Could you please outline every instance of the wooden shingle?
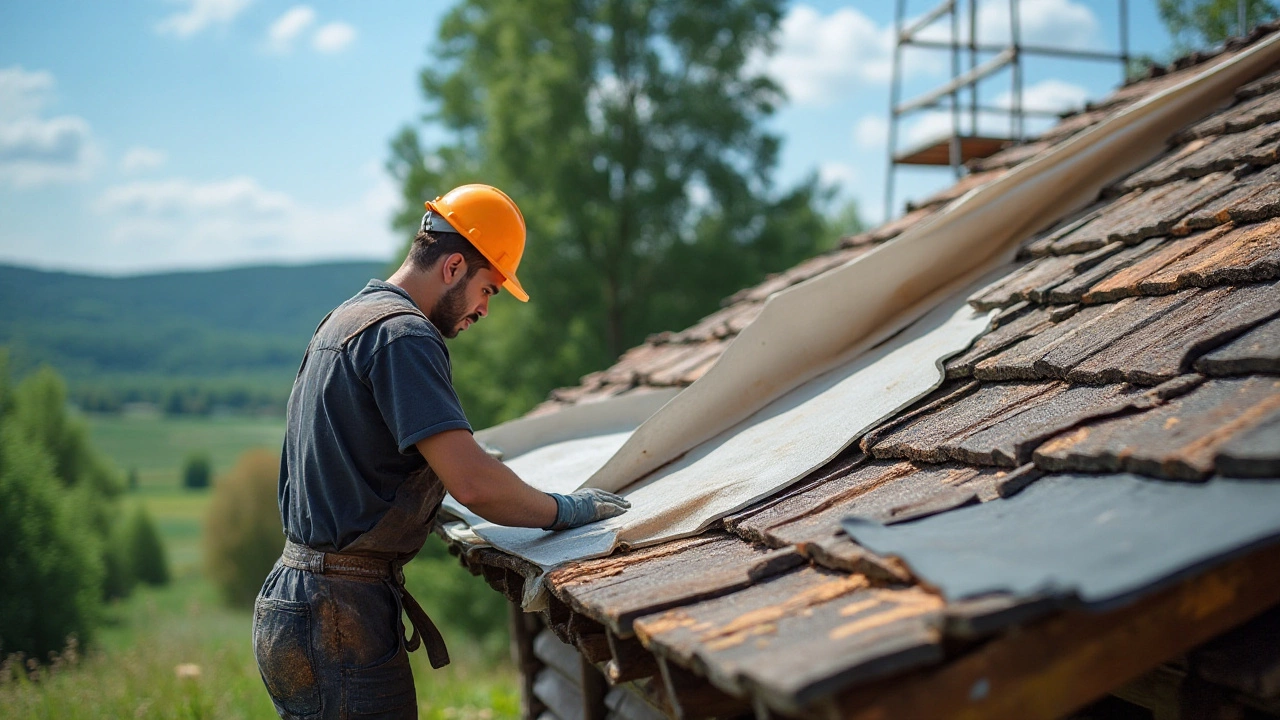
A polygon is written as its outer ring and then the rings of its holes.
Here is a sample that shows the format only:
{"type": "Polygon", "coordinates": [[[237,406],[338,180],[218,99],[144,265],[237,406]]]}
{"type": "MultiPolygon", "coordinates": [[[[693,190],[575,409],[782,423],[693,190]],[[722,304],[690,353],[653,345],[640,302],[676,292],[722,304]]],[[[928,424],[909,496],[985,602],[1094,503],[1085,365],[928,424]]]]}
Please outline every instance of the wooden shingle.
{"type": "MultiPolygon", "coordinates": [[[[1035,463],[1048,471],[1112,472],[1128,471],[1167,479],[1198,480],[1213,474],[1217,452],[1235,437],[1243,435],[1271,418],[1280,407],[1280,378],[1259,376],[1242,379],[1211,379],[1195,390],[1162,406],[1140,413],[1087,425],[1044,444],[1035,453],[1035,463]]],[[[1251,462],[1260,464],[1271,462],[1280,454],[1280,446],[1272,446],[1267,453],[1251,462]]],[[[1250,461],[1243,457],[1238,459],[1247,465],[1250,461]]]]}

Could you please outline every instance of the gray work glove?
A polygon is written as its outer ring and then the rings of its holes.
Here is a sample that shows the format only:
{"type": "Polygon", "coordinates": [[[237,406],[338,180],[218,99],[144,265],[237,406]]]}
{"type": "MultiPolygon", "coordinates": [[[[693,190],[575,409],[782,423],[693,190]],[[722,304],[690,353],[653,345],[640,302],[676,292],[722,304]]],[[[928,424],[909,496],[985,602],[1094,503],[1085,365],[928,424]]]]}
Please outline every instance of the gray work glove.
{"type": "Polygon", "coordinates": [[[556,501],[557,511],[554,523],[542,529],[555,531],[575,528],[583,525],[623,514],[631,506],[628,501],[617,495],[600,489],[586,488],[567,495],[554,493],[547,493],[556,501]]]}

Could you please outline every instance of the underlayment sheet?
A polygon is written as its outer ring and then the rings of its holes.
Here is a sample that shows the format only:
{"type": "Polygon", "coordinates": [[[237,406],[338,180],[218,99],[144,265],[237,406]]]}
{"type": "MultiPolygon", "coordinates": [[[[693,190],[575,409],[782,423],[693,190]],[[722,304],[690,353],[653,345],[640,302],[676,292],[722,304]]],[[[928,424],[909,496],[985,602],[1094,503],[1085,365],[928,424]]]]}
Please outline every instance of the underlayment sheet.
{"type": "MultiPolygon", "coordinates": [[[[576,489],[611,457],[639,425],[680,391],[673,388],[617,396],[600,401],[579,404],[562,409],[551,415],[519,418],[475,433],[476,440],[490,449],[501,452],[506,464],[525,481],[547,492],[569,493],[576,489]]],[[[459,503],[450,495],[446,495],[443,503],[445,510],[470,525],[483,524],[484,520],[459,503]]]]}
{"type": "MultiPolygon", "coordinates": [[[[618,432],[586,436],[538,447],[505,463],[525,482],[545,492],[570,493],[577,489],[583,480],[601,467],[622,445],[634,430],[634,424],[630,429],[618,432]]],[[[448,494],[444,501],[444,507],[455,516],[474,527],[487,523],[448,494]]]]}
{"type": "Polygon", "coordinates": [[[545,445],[591,436],[619,432],[631,432],[680,392],[677,387],[636,391],[602,400],[581,403],[560,409],[551,414],[519,418],[476,432],[474,437],[481,443],[501,451],[508,463],[522,455],[545,445]]]}
{"type": "Polygon", "coordinates": [[[1204,483],[1169,482],[1122,474],[1098,476],[1061,475],[1045,477],[1011,498],[970,506],[916,521],[888,526],[860,518],[847,518],[842,525],[852,539],[878,554],[901,557],[917,575],[953,601],[992,593],[1009,593],[1021,597],[1075,597],[1097,610],[1113,608],[1168,585],[1211,564],[1265,543],[1280,541],[1280,481],[1214,479],[1204,483]]]}
{"type": "MultiPolygon", "coordinates": [[[[994,312],[980,313],[967,305],[968,288],[964,288],[892,340],[778,399],[741,424],[727,430],[625,491],[633,509],[621,516],[573,530],[555,533],[487,524],[474,525],[471,530],[496,547],[547,569],[568,561],[606,555],[620,544],[637,547],[694,534],[715,520],[771,494],[825,463],[868,429],[936,387],[942,381],[942,361],[962,351],[988,327],[994,312]]],[[[555,445],[536,452],[563,459],[583,450],[581,469],[604,459],[608,443],[621,444],[622,435],[609,435],[596,445],[555,445]]],[[[568,487],[572,479],[539,470],[536,477],[531,473],[537,462],[529,453],[516,461],[529,460],[524,478],[543,490],[568,487]]]]}
{"type": "Polygon", "coordinates": [[[753,323],[746,327],[708,372],[648,420],[588,483],[615,492],[705,442],[799,385],[841,364],[851,350],[866,350],[929,309],[922,301],[937,289],[995,266],[1025,238],[1095,200],[1103,187],[1153,160],[1166,149],[1169,136],[1232,99],[1236,87],[1258,76],[1280,60],[1280,33],[1275,33],[1231,57],[1207,63],[1206,68],[1185,81],[1139,101],[981,187],[887,243],[841,267],[773,295],[753,323]]]}

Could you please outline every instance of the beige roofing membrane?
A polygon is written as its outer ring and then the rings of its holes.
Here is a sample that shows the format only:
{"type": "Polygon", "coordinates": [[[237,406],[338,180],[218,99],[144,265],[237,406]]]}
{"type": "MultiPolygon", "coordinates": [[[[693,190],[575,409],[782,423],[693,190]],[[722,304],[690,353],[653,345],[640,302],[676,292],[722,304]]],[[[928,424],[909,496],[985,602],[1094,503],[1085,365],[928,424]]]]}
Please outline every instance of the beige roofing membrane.
{"type": "MultiPolygon", "coordinates": [[[[940,361],[962,349],[985,330],[987,316],[965,309],[959,289],[1009,259],[1020,241],[1091,201],[1103,187],[1157,157],[1172,133],[1229,100],[1234,89],[1280,59],[1280,34],[1271,37],[1133,105],[958,200],[937,215],[849,263],[771,297],[759,317],[743,331],[709,372],[629,434],[615,427],[603,438],[579,446],[592,452],[572,460],[572,448],[545,449],[573,471],[533,482],[568,489],[597,463],[586,484],[625,492],[635,507],[626,516],[574,532],[554,535],[478,524],[474,529],[494,546],[546,566],[607,553],[619,542],[638,545],[690,534],[724,514],[787,485],[824,463],[869,427],[932,390],[941,380],[940,361]],[[606,456],[625,437],[617,452],[606,456]]],[[[508,452],[509,462],[527,478],[537,478],[535,438],[545,431],[546,445],[566,441],[561,412],[527,421],[523,453],[508,452]]],[[[591,435],[578,434],[567,440],[579,443],[591,435]]]]}
{"type": "MultiPolygon", "coordinates": [[[[866,430],[940,384],[942,374],[941,359],[957,354],[988,326],[993,312],[978,312],[967,306],[967,288],[887,343],[775,400],[743,423],[726,430],[625,491],[633,507],[623,516],[560,533],[485,524],[473,526],[475,532],[496,547],[534,562],[545,569],[576,559],[606,555],[621,543],[638,547],[698,533],[712,521],[773,493],[830,459],[866,430]]],[[[587,456],[622,439],[618,433],[550,445],[512,460],[512,467],[528,478],[541,469],[523,465],[525,459],[538,454],[551,461],[574,456],[567,445],[587,456]]],[[[545,484],[544,489],[565,491],[570,481],[561,477],[545,484]]]]}

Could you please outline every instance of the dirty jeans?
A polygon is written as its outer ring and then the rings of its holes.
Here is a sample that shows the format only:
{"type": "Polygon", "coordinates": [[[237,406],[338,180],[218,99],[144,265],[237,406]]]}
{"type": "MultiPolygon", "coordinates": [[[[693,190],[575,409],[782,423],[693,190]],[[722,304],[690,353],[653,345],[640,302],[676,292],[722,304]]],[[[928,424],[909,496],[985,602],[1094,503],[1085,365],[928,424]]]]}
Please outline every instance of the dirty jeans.
{"type": "Polygon", "coordinates": [[[279,715],[283,718],[343,719],[348,718],[417,718],[416,694],[404,638],[399,595],[388,580],[311,573],[276,563],[255,603],[253,641],[260,672],[279,715]]]}

